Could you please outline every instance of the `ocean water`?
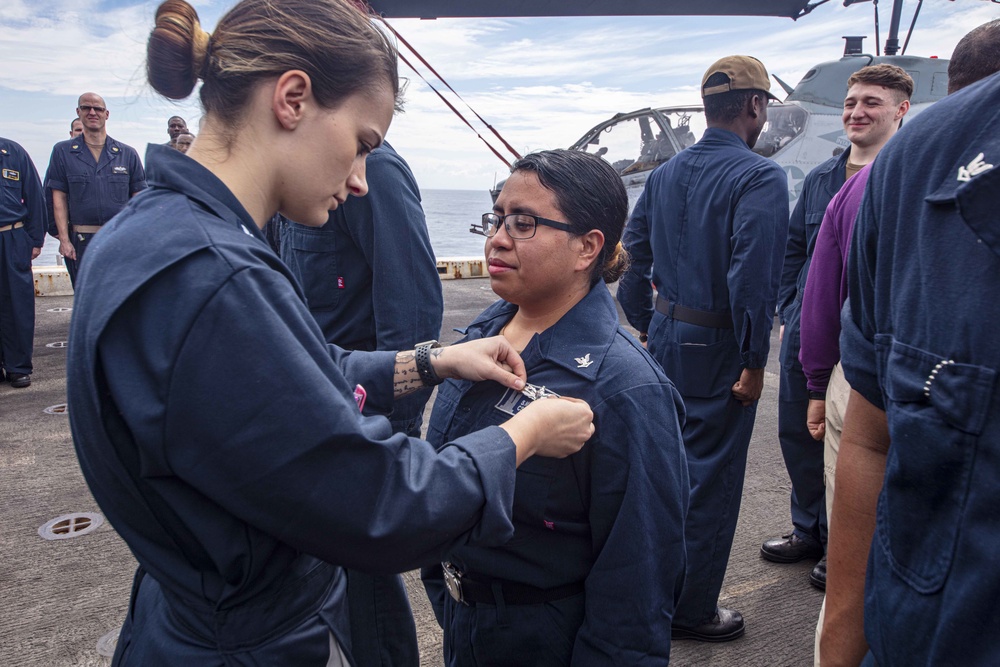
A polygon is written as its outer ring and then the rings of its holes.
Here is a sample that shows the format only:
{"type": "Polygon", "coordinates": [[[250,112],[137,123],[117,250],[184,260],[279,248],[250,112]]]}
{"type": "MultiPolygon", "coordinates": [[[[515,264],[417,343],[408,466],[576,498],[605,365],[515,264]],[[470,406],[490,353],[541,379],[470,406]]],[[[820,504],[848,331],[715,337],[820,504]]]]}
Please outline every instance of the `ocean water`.
{"type": "Polygon", "coordinates": [[[470,224],[479,224],[482,214],[492,211],[493,204],[488,190],[485,186],[482,190],[422,190],[422,201],[432,246],[438,259],[460,256],[483,258],[485,237],[469,232],[470,224]]]}
{"type": "MultiPolygon", "coordinates": [[[[453,257],[483,257],[485,237],[473,234],[468,231],[472,223],[478,223],[482,214],[492,210],[492,201],[487,188],[480,190],[438,190],[430,189],[421,191],[423,207],[433,248],[438,259],[453,257]]],[[[48,266],[57,264],[58,240],[46,235],[46,240],[39,257],[33,262],[34,266],[48,266]]]]}

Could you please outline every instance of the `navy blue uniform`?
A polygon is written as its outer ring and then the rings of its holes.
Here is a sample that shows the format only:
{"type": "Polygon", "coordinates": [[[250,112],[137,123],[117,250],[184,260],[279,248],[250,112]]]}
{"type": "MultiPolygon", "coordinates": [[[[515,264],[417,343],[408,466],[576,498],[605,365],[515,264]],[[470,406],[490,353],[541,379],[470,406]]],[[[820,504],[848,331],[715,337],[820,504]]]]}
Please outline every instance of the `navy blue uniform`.
{"type": "Polygon", "coordinates": [[[825,499],[823,443],[814,440],[807,429],[808,390],[804,373],[799,359],[801,310],[807,275],[817,235],[828,204],[846,181],[846,167],[850,153],[849,149],[839,156],[831,158],[813,169],[804,180],[801,195],[790,217],[787,242],[778,299],[779,317],[785,328],[780,351],[780,381],[778,410],[780,447],[792,485],[790,502],[794,533],[807,542],[825,545],[827,537],[827,523],[825,499]]]}
{"type": "Polygon", "coordinates": [[[45,204],[38,174],[30,158],[20,145],[7,139],[0,138],[0,229],[10,228],[0,232],[0,365],[7,373],[28,374],[32,373],[32,351],[35,319],[34,304],[34,284],[31,269],[32,249],[42,247],[47,224],[45,204]]]}
{"type": "Polygon", "coordinates": [[[146,176],[138,155],[134,149],[108,136],[99,160],[95,161],[82,136],[56,143],[53,149],[45,179],[45,187],[66,193],[70,238],[76,251],[76,260],[66,260],[66,266],[75,288],[77,269],[94,233],[74,231],[73,226],[102,226],[122,210],[132,195],[146,188],[146,176]]]}
{"type": "Polygon", "coordinates": [[[691,504],[685,529],[688,552],[687,578],[674,623],[692,628],[714,617],[739,513],[749,441],[755,419],[756,403],[745,407],[730,393],[743,368],[758,369],[766,365],[787,226],[787,181],[779,165],[756,154],[734,132],[710,127],[699,142],[652,172],[630,218],[622,241],[633,262],[619,284],[618,298],[631,325],[649,334],[648,348],[682,395],[687,415],[684,430],[692,489],[691,504]],[[668,314],[653,309],[651,279],[668,314]],[[713,322],[714,326],[690,323],[689,319],[713,322]]]}
{"type": "MultiPolygon", "coordinates": [[[[689,485],[679,422],[684,411],[676,390],[636,341],[619,326],[616,305],[602,282],[554,325],[532,339],[522,354],[530,381],[564,395],[585,399],[594,409],[595,435],[581,451],[565,459],[533,457],[518,468],[514,500],[515,537],[499,548],[467,544],[449,552],[448,559],[469,578],[482,582],[511,582],[540,589],[579,586],[574,594],[539,604],[491,603],[459,604],[434,585],[427,586],[443,624],[446,662],[449,666],[592,665],[666,665],[669,659],[671,619],[684,574],[684,523],[689,485]]],[[[522,396],[497,384],[449,380],[439,387],[427,438],[436,445],[510,418],[498,405],[522,396]]],[[[483,312],[467,330],[468,340],[497,334],[516,312],[516,306],[501,300],[483,312]]]]}
{"type": "Polygon", "coordinates": [[[1000,598],[998,490],[1000,475],[1000,348],[997,344],[1000,316],[996,301],[1000,285],[1000,132],[1000,75],[995,75],[945,98],[905,125],[880,153],[873,166],[854,231],[848,271],[849,303],[844,310],[841,344],[843,369],[851,386],[875,406],[885,409],[890,439],[884,481],[877,507],[875,536],[869,553],[865,598],[865,634],[871,650],[865,664],[894,665],[994,665],[1000,652],[996,602],[1000,598]]]}
{"type": "Polygon", "coordinates": [[[434,561],[457,542],[499,544],[510,538],[516,450],[506,432],[496,427],[472,434],[437,452],[429,444],[392,432],[386,418],[361,416],[352,395],[356,382],[366,387],[369,402],[384,413],[391,409],[393,352],[347,352],[326,343],[293,276],[268,246],[250,216],[221,181],[196,162],[172,149],[151,145],[148,158],[153,189],[134,200],[95,237],[81,272],[71,329],[67,387],[73,435],[82,470],[99,505],[138,559],[141,570],[118,645],[115,665],[241,664],[324,665],[331,652],[331,635],[348,652],[350,648],[342,566],[383,573],[398,572],[434,561]]]}
{"type": "MultiPolygon", "coordinates": [[[[411,350],[416,343],[439,337],[443,312],[442,288],[421,205],[418,186],[407,164],[386,142],[368,156],[366,168],[369,191],[365,197],[353,197],[332,212],[326,225],[316,229],[289,221],[281,229],[281,257],[303,286],[309,307],[328,341],[349,350],[411,350]]],[[[391,418],[395,430],[419,437],[422,412],[432,390],[421,390],[394,403],[391,418]]]]}
{"type": "MultiPolygon", "coordinates": [[[[365,168],[369,191],[365,197],[352,197],[332,212],[325,226],[316,229],[293,222],[280,223],[280,252],[283,259],[302,286],[309,306],[328,342],[350,350],[389,350],[412,349],[417,342],[439,338],[443,312],[443,294],[417,185],[409,166],[386,141],[368,156],[365,168]]],[[[354,655],[360,665],[414,665],[420,662],[416,631],[406,592],[399,576],[368,576],[352,570],[348,574],[354,655]]],[[[428,387],[395,401],[389,417],[394,431],[419,438],[424,407],[433,390],[428,387]]]]}

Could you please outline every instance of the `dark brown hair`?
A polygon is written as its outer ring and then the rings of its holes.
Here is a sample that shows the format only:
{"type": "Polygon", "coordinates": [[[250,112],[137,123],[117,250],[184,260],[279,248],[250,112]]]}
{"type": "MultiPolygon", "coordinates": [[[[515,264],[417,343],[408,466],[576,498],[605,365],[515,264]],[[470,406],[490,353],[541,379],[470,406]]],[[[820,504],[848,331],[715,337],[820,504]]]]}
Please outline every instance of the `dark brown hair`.
{"type": "Polygon", "coordinates": [[[559,149],[538,152],[525,155],[513,164],[511,172],[526,171],[534,173],[542,186],[551,191],[555,196],[558,207],[572,228],[569,232],[579,236],[597,228],[604,236],[605,244],[593,268],[591,285],[603,278],[608,284],[617,281],[627,269],[629,264],[628,256],[620,242],[628,215],[628,196],[618,172],[602,158],[580,151],[559,149]]]}
{"type": "Polygon", "coordinates": [[[848,88],[857,83],[880,86],[896,92],[896,104],[900,103],[904,100],[909,100],[912,95],[914,87],[913,79],[900,67],[889,64],[879,64],[864,67],[855,72],[848,80],[847,84],[848,88]]]}
{"type": "Polygon", "coordinates": [[[149,82],[156,91],[171,99],[182,99],[190,95],[199,79],[203,81],[200,96],[204,111],[232,126],[239,119],[256,84],[264,79],[275,78],[290,70],[301,70],[310,76],[313,93],[322,107],[334,108],[350,95],[387,84],[396,97],[399,91],[396,52],[383,33],[357,8],[344,0],[242,0],[221,19],[212,36],[205,32],[193,7],[183,0],[167,0],[158,7],[155,24],[147,45],[147,74],[149,82]]]}
{"type": "Polygon", "coordinates": [[[975,28],[962,38],[952,53],[948,68],[948,94],[953,93],[1000,70],[1000,19],[996,19],[975,28]]]}
{"type": "MultiPolygon", "coordinates": [[[[703,103],[706,119],[712,123],[725,124],[732,123],[744,113],[751,98],[755,95],[759,96],[765,105],[767,104],[767,91],[752,89],[738,89],[703,97],[703,103]]],[[[731,79],[723,72],[716,72],[707,79],[704,85],[707,88],[729,83],[731,79]]]]}

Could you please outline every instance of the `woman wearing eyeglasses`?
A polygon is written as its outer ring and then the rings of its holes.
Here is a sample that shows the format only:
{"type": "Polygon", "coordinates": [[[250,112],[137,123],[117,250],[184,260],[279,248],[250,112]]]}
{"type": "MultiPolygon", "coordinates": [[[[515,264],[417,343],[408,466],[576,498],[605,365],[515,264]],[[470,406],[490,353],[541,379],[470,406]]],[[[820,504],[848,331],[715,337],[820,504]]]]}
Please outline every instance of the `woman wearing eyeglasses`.
{"type": "Polygon", "coordinates": [[[222,18],[211,36],[201,30],[194,8],[181,0],[161,4],[147,50],[151,86],[173,100],[188,96],[200,79],[204,114],[198,138],[186,155],[155,144],[147,152],[149,187],[95,237],[79,277],[84,289],[75,301],[67,382],[71,426],[80,465],[96,500],[139,563],[113,665],[240,665],[353,666],[343,566],[370,572],[398,572],[425,564],[456,543],[504,543],[513,532],[510,518],[516,464],[536,453],[560,456],[576,451],[592,433],[589,407],[581,401],[550,401],[436,451],[424,441],[396,434],[384,417],[362,417],[360,406],[386,415],[394,398],[445,377],[490,378],[516,388],[524,385],[523,363],[506,342],[499,338],[444,348],[418,344],[416,352],[350,353],[327,344],[290,271],[268,247],[259,229],[278,210],[307,225],[319,227],[347,196],[366,194],[365,157],[386,135],[398,90],[396,53],[380,31],[354,5],[338,0],[243,0],[222,18]]]}
{"type": "Polygon", "coordinates": [[[552,394],[581,397],[594,407],[596,432],[580,452],[562,460],[537,456],[517,470],[514,502],[514,538],[500,547],[464,545],[449,552],[442,567],[424,571],[427,589],[443,627],[447,666],[594,665],[617,664],[666,665],[669,659],[671,618],[685,566],[683,527],[688,495],[688,478],[679,422],[683,409],[677,391],[637,341],[620,327],[616,306],[604,282],[616,281],[627,265],[620,242],[627,214],[627,194],[616,171],[600,158],[580,152],[559,150],[530,154],[516,162],[493,210],[481,220],[491,286],[500,298],[468,327],[466,341],[501,334],[522,354],[531,384],[521,393],[492,382],[447,381],[440,387],[429,425],[428,439],[436,445],[503,420],[552,394]]]}

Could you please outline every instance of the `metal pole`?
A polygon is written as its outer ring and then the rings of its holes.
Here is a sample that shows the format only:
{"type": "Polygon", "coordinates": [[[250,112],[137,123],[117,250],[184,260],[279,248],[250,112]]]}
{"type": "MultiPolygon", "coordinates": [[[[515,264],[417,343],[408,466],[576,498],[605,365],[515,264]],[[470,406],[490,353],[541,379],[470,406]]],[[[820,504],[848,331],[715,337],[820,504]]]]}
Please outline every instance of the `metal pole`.
{"type": "Polygon", "coordinates": [[[898,36],[902,10],[903,0],[893,0],[893,7],[890,22],[890,27],[884,51],[886,56],[896,55],[899,51],[899,41],[898,36]]]}

